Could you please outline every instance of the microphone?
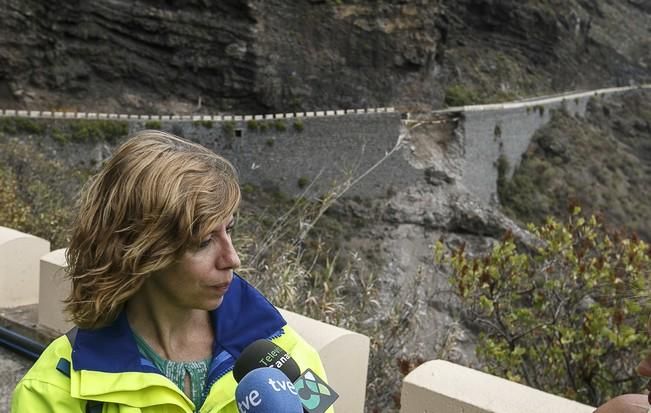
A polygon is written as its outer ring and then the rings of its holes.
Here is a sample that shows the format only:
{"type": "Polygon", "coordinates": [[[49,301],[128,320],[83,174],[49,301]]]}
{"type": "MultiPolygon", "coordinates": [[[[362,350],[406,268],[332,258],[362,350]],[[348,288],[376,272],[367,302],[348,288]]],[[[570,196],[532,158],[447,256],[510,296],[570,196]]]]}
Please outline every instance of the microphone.
{"type": "Polygon", "coordinates": [[[237,387],[235,397],[239,413],[303,413],[303,407],[301,401],[298,397],[298,393],[289,379],[280,369],[264,367],[252,370],[242,378],[237,387]]]}
{"type": "Polygon", "coordinates": [[[265,339],[259,339],[250,344],[244,349],[235,363],[233,370],[233,375],[237,383],[249,372],[257,368],[266,367],[273,367],[279,369],[293,382],[298,379],[300,372],[298,365],[287,352],[269,340],[265,339]]]}
{"type": "Polygon", "coordinates": [[[310,369],[306,369],[302,374],[295,360],[283,349],[269,340],[258,339],[244,349],[235,363],[233,373],[235,380],[239,382],[247,373],[261,367],[271,367],[281,370],[293,383],[305,413],[324,413],[336,401],[339,396],[328,384],[310,369]]]}

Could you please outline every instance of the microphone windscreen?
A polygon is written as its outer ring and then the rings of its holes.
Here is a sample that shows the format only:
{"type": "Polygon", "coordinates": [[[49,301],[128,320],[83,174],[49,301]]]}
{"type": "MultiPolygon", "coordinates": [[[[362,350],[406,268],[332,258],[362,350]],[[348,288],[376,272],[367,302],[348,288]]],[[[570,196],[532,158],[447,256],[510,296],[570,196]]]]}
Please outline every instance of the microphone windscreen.
{"type": "Polygon", "coordinates": [[[250,344],[244,349],[235,363],[233,370],[233,376],[238,383],[246,374],[255,369],[263,367],[273,367],[279,369],[293,382],[300,376],[300,371],[297,364],[287,352],[269,340],[265,339],[259,339],[250,344]]]}
{"type": "Polygon", "coordinates": [[[239,413],[303,413],[303,407],[297,392],[289,378],[280,370],[273,368],[265,368],[256,368],[244,376],[237,386],[235,397],[239,413]]]}

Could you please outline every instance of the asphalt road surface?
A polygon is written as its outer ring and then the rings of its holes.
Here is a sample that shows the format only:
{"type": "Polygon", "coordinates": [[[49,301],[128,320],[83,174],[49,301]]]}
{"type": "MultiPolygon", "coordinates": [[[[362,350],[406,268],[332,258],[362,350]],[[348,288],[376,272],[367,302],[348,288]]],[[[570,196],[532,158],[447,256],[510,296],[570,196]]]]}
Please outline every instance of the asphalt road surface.
{"type": "Polygon", "coordinates": [[[32,362],[0,346],[0,413],[9,412],[11,397],[14,388],[17,383],[23,376],[31,366],[32,362]]]}

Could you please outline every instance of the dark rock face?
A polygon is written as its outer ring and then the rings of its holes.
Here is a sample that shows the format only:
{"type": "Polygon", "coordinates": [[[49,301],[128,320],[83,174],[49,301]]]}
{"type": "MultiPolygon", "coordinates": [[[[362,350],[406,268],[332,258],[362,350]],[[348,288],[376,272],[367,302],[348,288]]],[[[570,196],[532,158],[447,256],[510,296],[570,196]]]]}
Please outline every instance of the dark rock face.
{"type": "Polygon", "coordinates": [[[503,99],[570,89],[602,87],[651,80],[648,29],[651,25],[651,12],[645,1],[563,0],[404,0],[400,1],[322,0],[299,1],[263,0],[167,0],[42,2],[34,0],[4,0],[0,12],[0,106],[80,110],[179,113],[204,112],[275,112],[392,105],[410,110],[440,107],[448,85],[462,85],[480,99],[503,99]]]}
{"type": "Polygon", "coordinates": [[[27,106],[74,108],[93,110],[116,110],[125,109],[190,111],[200,100],[226,110],[232,107],[254,107],[259,104],[253,91],[256,65],[252,47],[254,39],[252,18],[245,2],[235,1],[208,2],[204,1],[117,1],[108,3],[97,1],[50,2],[6,0],[0,12],[0,96],[5,104],[19,102],[27,106]],[[12,97],[1,91],[12,91],[12,97]]]}

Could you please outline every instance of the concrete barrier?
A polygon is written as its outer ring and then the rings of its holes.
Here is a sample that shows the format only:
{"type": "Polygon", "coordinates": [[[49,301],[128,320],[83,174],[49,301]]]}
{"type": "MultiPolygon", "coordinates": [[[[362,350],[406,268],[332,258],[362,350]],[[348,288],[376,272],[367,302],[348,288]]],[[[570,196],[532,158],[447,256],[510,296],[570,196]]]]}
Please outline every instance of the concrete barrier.
{"type": "Polygon", "coordinates": [[[325,368],[329,384],[336,390],[340,397],[334,406],[337,412],[352,413],[363,413],[364,409],[370,342],[369,338],[363,335],[318,321],[280,308],[281,313],[288,323],[292,327],[309,343],[318,351],[325,368]]]}
{"type": "Polygon", "coordinates": [[[65,278],[65,270],[67,266],[65,255],[66,249],[58,249],[41,257],[40,262],[40,281],[38,307],[38,323],[43,326],[59,332],[65,332],[72,328],[73,324],[65,320],[63,309],[64,307],[63,300],[69,295],[70,289],[70,284],[69,280],[65,278]]]}
{"type": "Polygon", "coordinates": [[[434,360],[421,365],[405,377],[401,395],[401,413],[549,413],[592,413],[595,408],[478,371],[441,360],[434,360]]]}
{"type": "Polygon", "coordinates": [[[14,307],[38,302],[39,282],[39,258],[50,251],[50,245],[49,241],[5,227],[0,227],[0,307],[14,307]]]}

